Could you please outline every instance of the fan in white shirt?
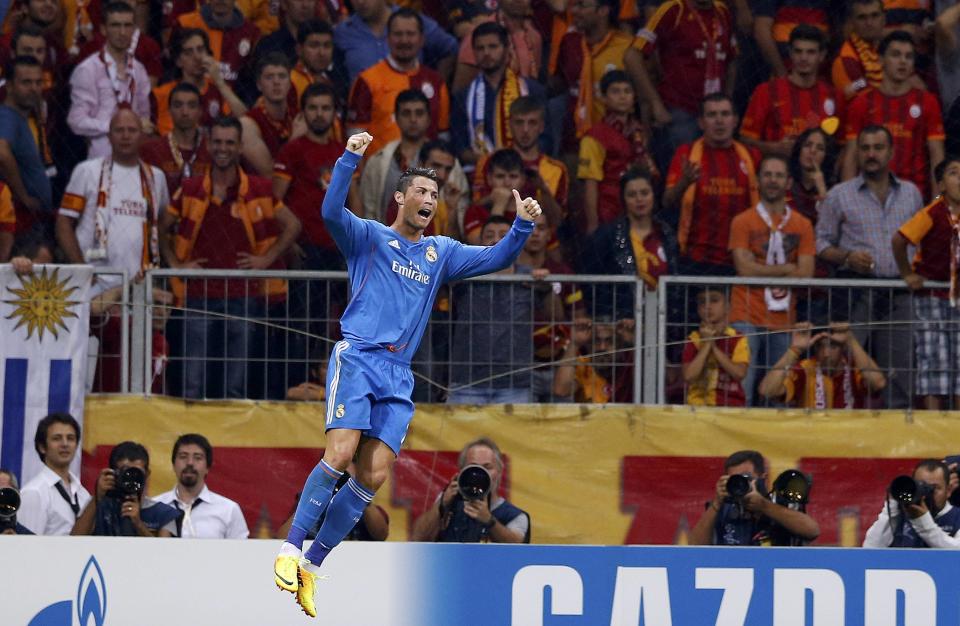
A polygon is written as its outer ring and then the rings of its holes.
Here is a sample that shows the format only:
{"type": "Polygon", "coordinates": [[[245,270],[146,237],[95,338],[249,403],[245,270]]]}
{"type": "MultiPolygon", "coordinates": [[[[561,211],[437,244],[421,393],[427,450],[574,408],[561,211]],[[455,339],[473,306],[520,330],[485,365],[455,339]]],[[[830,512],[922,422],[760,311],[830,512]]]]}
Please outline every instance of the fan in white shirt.
{"type": "Polygon", "coordinates": [[[80,426],[69,414],[55,413],[46,417],[38,424],[35,440],[35,447],[44,464],[43,470],[25,484],[21,492],[21,507],[17,515],[18,522],[37,535],[69,535],[80,512],[92,498],[89,493],[80,483],[80,479],[68,469],[77,452],[80,438],[80,426]]]}
{"type": "MultiPolygon", "coordinates": [[[[138,158],[142,136],[139,119],[130,109],[121,109],[112,117],[109,134],[112,156],[87,160],[76,166],[64,194],[56,223],[57,238],[70,263],[83,263],[126,270],[128,278],[132,278],[149,266],[159,265],[159,252],[156,227],[158,215],[170,203],[165,177],[160,169],[146,164],[138,158]]],[[[97,280],[92,296],[121,284],[119,276],[103,275],[97,280]]]]}
{"type": "Polygon", "coordinates": [[[211,445],[202,434],[184,434],[174,444],[172,459],[174,472],[177,478],[177,485],[171,490],[156,497],[157,501],[173,506],[182,511],[179,536],[183,538],[211,538],[246,539],[249,535],[248,527],[238,504],[230,499],[210,491],[204,482],[211,466],[213,453],[211,445]]]}

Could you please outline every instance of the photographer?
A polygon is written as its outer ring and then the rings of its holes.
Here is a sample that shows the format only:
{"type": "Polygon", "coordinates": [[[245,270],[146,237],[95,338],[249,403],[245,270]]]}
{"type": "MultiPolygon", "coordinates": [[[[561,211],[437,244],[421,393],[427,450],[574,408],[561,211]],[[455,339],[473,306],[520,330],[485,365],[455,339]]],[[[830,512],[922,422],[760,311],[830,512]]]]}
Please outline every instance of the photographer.
{"type": "Polygon", "coordinates": [[[165,537],[176,537],[176,521],[180,514],[176,509],[146,497],[146,482],[150,473],[148,452],[142,445],[129,441],[118,444],[111,451],[108,468],[101,470],[97,480],[95,498],[92,506],[87,506],[78,518],[70,535],[165,537]]]}
{"type": "Polygon", "coordinates": [[[16,476],[10,470],[0,469],[0,535],[34,535],[31,531],[17,522],[16,514],[20,505],[20,498],[16,476]]]}
{"type": "Polygon", "coordinates": [[[812,541],[819,536],[819,526],[810,516],[803,512],[774,502],[770,499],[765,485],[767,477],[765,460],[759,452],[747,450],[737,452],[727,458],[724,464],[724,475],[717,480],[715,496],[690,533],[689,543],[693,545],[766,545],[787,546],[812,541]],[[735,477],[745,493],[728,493],[728,485],[735,477]]]}
{"type": "Polygon", "coordinates": [[[888,492],[888,497],[877,519],[866,533],[863,547],[891,547],[960,549],[960,538],[955,536],[960,526],[960,509],[954,507],[947,501],[950,494],[950,471],[944,462],[936,459],[926,459],[917,464],[912,474],[913,484],[912,493],[905,493],[897,488],[907,476],[896,479],[888,492]]]}
{"type": "Polygon", "coordinates": [[[459,471],[436,500],[436,506],[431,507],[417,519],[412,532],[412,541],[465,542],[530,543],[530,519],[528,514],[507,501],[498,494],[503,470],[502,454],[494,441],[484,437],[470,442],[461,450],[458,461],[459,471]],[[477,466],[482,467],[488,476],[484,477],[477,466]]]}

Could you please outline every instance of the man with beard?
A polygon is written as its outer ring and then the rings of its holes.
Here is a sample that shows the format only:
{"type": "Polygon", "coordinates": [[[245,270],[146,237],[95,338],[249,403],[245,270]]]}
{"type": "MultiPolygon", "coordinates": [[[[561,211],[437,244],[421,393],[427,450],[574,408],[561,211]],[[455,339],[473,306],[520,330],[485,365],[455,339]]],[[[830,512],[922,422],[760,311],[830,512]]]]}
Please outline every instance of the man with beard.
{"type": "Polygon", "coordinates": [[[542,99],[545,94],[544,88],[532,79],[519,76],[508,64],[508,33],[504,27],[494,21],[479,25],[473,32],[471,42],[480,72],[465,88],[454,95],[452,127],[461,131],[454,134],[453,141],[461,162],[472,165],[480,158],[498,149],[511,146],[513,140],[510,122],[510,112],[513,102],[522,97],[530,95],[542,99]]]}
{"type": "MultiPolygon", "coordinates": [[[[334,90],[326,84],[316,83],[306,88],[300,101],[307,134],[290,141],[281,148],[274,163],[273,186],[274,197],[284,202],[301,221],[303,228],[298,244],[303,254],[303,268],[311,270],[343,270],[342,258],[331,237],[317,208],[322,205],[335,161],[343,153],[344,145],[333,138],[333,124],[336,112],[334,90]]],[[[356,209],[360,207],[355,185],[351,185],[351,198],[349,204],[356,209]]]]}
{"type": "Polygon", "coordinates": [[[420,53],[424,46],[424,21],[418,13],[409,9],[398,9],[389,19],[387,25],[387,40],[390,51],[386,58],[365,70],[358,76],[351,89],[348,106],[348,124],[352,129],[351,134],[366,131],[382,142],[376,150],[384,148],[393,140],[400,137],[400,129],[394,116],[395,102],[400,93],[412,89],[421,91],[429,102],[429,118],[428,137],[432,139],[449,129],[449,97],[446,83],[438,72],[420,62],[420,53]]]}
{"type": "Polygon", "coordinates": [[[275,582],[279,588],[295,593],[297,602],[308,616],[316,617],[315,590],[323,561],[353,527],[389,475],[413,416],[411,359],[416,352],[440,287],[445,283],[494,272],[513,263],[533,229],[533,221],[542,211],[534,198],[522,199],[514,189],[517,217],[506,236],[494,247],[467,246],[448,238],[422,235],[434,217],[439,193],[436,175],[430,170],[414,168],[403,173],[393,195],[400,208],[397,218],[391,226],[356,217],[344,205],[351,178],[374,137],[364,133],[350,137],[344,154],[337,161],[321,211],[328,229],[347,260],[352,297],[341,319],[342,339],[333,349],[327,376],[326,444],[324,456],[308,476],[289,533],[275,561],[275,582]],[[304,538],[324,512],[326,517],[310,549],[301,555],[304,538]],[[355,456],[357,472],[333,497],[333,489],[355,456]]]}
{"type": "Polygon", "coordinates": [[[17,213],[17,226],[20,233],[30,229],[34,223],[48,230],[52,225],[52,194],[50,180],[47,175],[41,146],[37,139],[43,140],[46,136],[42,126],[37,123],[37,113],[41,105],[43,75],[41,63],[31,56],[18,56],[10,64],[7,73],[7,96],[0,108],[0,175],[12,193],[17,213]]]}
{"type": "Polygon", "coordinates": [[[204,435],[192,433],[181,435],[173,446],[172,459],[173,469],[178,482],[173,489],[156,497],[156,501],[175,507],[183,513],[178,522],[178,536],[184,538],[246,539],[250,533],[239,506],[236,502],[213,492],[206,486],[205,480],[213,463],[213,451],[211,445],[204,435]]]}
{"type": "Polygon", "coordinates": [[[886,379],[874,361],[858,342],[846,323],[832,323],[827,330],[813,335],[810,322],[796,324],[789,348],[771,368],[759,385],[759,394],[772,400],[783,398],[786,405],[817,410],[864,408],[867,393],[880,391],[886,384],[886,379]],[[809,349],[809,358],[803,358],[809,349]]]}
{"type": "MultiPolygon", "coordinates": [[[[786,158],[769,154],[759,163],[758,172],[761,201],[737,215],[730,224],[729,248],[738,275],[748,277],[809,278],[813,276],[815,253],[815,239],[812,225],[808,219],[792,209],[786,201],[786,192],[792,185],[786,158]]],[[[733,286],[729,319],[734,329],[747,338],[750,346],[751,365],[742,383],[748,406],[752,405],[752,397],[759,370],[764,369],[788,348],[789,335],[780,331],[793,326],[796,314],[796,302],[791,290],[780,287],[738,286],[733,286]]]]}
{"type": "MultiPolygon", "coordinates": [[[[854,146],[861,174],[850,180],[834,186],[820,206],[816,228],[816,246],[819,258],[835,267],[835,277],[849,279],[901,278],[891,242],[898,230],[923,207],[921,194],[916,185],[893,174],[890,166],[894,153],[894,142],[890,131],[882,126],[867,126],[860,131],[854,146]]],[[[898,294],[885,290],[865,290],[841,288],[831,292],[832,315],[849,319],[859,342],[866,345],[882,369],[909,367],[911,353],[911,329],[902,323],[912,317],[909,294],[898,294]]],[[[886,401],[884,408],[904,408],[912,405],[909,376],[891,376],[885,391],[886,401]]]]}

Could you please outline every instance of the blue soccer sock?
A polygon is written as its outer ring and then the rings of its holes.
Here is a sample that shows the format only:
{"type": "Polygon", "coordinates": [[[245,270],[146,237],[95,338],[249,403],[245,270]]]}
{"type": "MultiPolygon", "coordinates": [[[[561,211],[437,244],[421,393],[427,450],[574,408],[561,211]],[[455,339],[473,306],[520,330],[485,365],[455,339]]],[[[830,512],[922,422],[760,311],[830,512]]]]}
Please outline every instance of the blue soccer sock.
{"type": "Polygon", "coordinates": [[[304,556],[313,566],[319,566],[333,548],[337,546],[359,521],[365,509],[374,497],[374,493],[363,487],[352,476],[343,488],[336,494],[327,510],[327,514],[315,540],[304,556]]]}
{"type": "Polygon", "coordinates": [[[314,527],[330,502],[333,491],[338,481],[343,474],[321,460],[312,471],[306,481],[286,541],[301,550],[307,533],[310,529],[314,527]]]}

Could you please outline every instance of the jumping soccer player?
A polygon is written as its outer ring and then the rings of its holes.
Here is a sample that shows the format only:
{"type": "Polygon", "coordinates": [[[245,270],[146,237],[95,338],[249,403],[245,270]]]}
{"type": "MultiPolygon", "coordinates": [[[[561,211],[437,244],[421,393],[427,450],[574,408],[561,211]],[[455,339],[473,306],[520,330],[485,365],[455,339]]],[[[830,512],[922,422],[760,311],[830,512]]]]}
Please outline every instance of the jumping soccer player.
{"type": "Polygon", "coordinates": [[[438,179],[433,169],[413,168],[401,175],[394,198],[400,208],[392,226],[358,218],[343,205],[354,170],[374,138],[365,132],[350,136],[343,156],[337,161],[322,206],[322,216],[330,233],[347,260],[352,298],[341,320],[343,338],[332,351],[327,378],[326,447],[323,458],[308,476],[287,538],[275,562],[275,583],[282,589],[293,592],[304,613],[316,618],[314,591],[321,563],[351,530],[388,475],[403,442],[415,408],[410,398],[414,385],[409,363],[418,346],[439,288],[444,283],[499,271],[514,262],[534,228],[533,220],[542,212],[539,203],[514,191],[517,218],[508,234],[493,247],[467,246],[449,238],[422,235],[437,211],[438,179]],[[356,474],[332,497],[332,492],[345,469],[356,455],[356,474]],[[313,543],[301,558],[302,545],[306,535],[325,511],[325,518],[313,543]]]}

